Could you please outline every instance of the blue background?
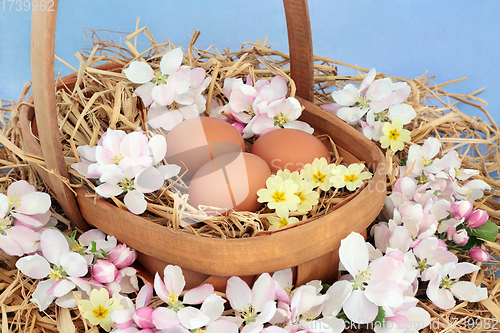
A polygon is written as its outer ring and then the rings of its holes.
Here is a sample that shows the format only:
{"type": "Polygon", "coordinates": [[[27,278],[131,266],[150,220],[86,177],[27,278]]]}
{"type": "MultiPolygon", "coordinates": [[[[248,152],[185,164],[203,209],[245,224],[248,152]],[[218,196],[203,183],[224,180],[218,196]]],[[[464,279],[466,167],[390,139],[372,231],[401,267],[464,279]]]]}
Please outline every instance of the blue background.
{"type": "MultiPolygon", "coordinates": [[[[467,81],[447,87],[449,93],[470,93],[484,87],[485,91],[478,95],[489,103],[487,109],[493,116],[496,122],[500,124],[499,64],[499,40],[500,24],[498,18],[500,0],[442,0],[438,1],[424,0],[309,0],[315,54],[367,68],[376,67],[377,71],[393,76],[412,78],[420,76],[428,69],[428,75],[437,76],[434,82],[439,83],[467,76],[467,81]]],[[[266,36],[276,50],[288,51],[285,19],[282,2],[278,0],[228,1],[217,0],[207,1],[140,1],[96,0],[66,1],[60,0],[56,41],[56,54],[77,68],[78,63],[74,55],[86,42],[82,31],[84,27],[130,32],[134,30],[137,16],[141,18],[140,26],[148,25],[156,40],[168,39],[176,45],[186,47],[195,28],[202,32],[197,45],[203,48],[213,44],[220,49],[228,47],[233,50],[239,49],[243,42],[253,42],[266,36]]],[[[0,0],[0,98],[16,100],[24,83],[30,79],[30,63],[29,46],[31,11],[18,11],[16,2],[9,11],[10,2],[5,1],[5,10],[0,0]]],[[[480,111],[460,103],[460,110],[470,115],[483,116],[480,111]]],[[[56,60],[56,71],[66,74],[71,71],[65,66],[56,60]]]]}

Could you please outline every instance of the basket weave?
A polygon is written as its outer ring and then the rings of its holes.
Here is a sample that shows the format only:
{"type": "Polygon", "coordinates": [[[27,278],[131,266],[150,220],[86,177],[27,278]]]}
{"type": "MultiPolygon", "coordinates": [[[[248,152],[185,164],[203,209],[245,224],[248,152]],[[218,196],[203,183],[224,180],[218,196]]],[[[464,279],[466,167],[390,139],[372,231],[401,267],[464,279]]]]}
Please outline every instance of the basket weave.
{"type": "Polygon", "coordinates": [[[328,134],[334,141],[342,158],[349,163],[364,161],[374,176],[364,187],[325,215],[294,227],[267,233],[262,236],[238,239],[219,239],[200,237],[172,230],[120,209],[104,200],[94,200],[85,188],[76,189],[76,197],[63,181],[68,175],[58,128],[57,111],[54,91],[66,85],[70,90],[76,82],[76,75],[72,74],[54,83],[54,52],[56,12],[34,11],[32,21],[32,51],[33,108],[27,105],[21,107],[20,122],[26,151],[45,160],[44,168],[33,165],[70,220],[81,230],[87,230],[91,224],[139,251],[139,260],[150,273],[161,272],[167,263],[182,266],[188,287],[193,287],[206,281],[212,283],[218,290],[224,290],[226,277],[236,275],[244,277],[250,284],[258,274],[293,267],[296,286],[316,278],[329,283],[336,278],[338,269],[338,250],[341,240],[351,232],[363,232],[379,213],[385,201],[386,192],[385,179],[385,158],[376,145],[345,123],[312,103],[314,81],[312,43],[307,0],[284,0],[290,48],[291,76],[297,85],[296,97],[305,108],[300,120],[310,123],[317,134],[328,134]]]}

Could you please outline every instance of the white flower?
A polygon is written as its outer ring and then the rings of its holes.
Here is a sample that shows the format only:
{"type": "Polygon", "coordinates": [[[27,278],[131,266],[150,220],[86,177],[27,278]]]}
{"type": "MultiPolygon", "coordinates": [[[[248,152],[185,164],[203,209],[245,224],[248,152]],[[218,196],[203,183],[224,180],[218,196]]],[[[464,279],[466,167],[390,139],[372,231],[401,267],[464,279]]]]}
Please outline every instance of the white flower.
{"type": "Polygon", "coordinates": [[[382,130],[384,134],[379,140],[382,148],[387,148],[390,146],[391,150],[396,151],[403,150],[405,142],[409,142],[411,140],[410,135],[410,131],[403,129],[403,123],[399,118],[395,118],[391,123],[384,123],[382,130]]]}
{"type": "Polygon", "coordinates": [[[477,302],[485,299],[489,296],[486,288],[478,287],[472,282],[462,281],[458,281],[459,278],[466,274],[479,270],[479,267],[470,263],[465,262],[459,263],[450,262],[443,265],[437,264],[434,266],[436,273],[430,280],[427,289],[427,295],[434,304],[443,309],[449,309],[455,306],[454,296],[461,300],[472,302],[477,302]]]}

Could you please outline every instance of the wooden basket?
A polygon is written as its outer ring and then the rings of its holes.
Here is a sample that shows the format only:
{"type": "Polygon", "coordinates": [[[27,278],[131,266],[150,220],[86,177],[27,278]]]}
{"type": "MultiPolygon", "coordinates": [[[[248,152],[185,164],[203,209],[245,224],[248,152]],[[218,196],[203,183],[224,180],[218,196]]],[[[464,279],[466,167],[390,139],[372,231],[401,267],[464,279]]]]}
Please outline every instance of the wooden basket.
{"type": "Polygon", "coordinates": [[[223,292],[228,277],[236,275],[251,283],[257,275],[293,267],[296,286],[314,279],[330,282],[337,277],[339,242],[353,231],[362,233],[380,212],[386,197],[386,175],[385,158],[376,145],[341,120],[313,104],[313,62],[312,43],[307,0],[284,0],[290,49],[291,75],[297,85],[297,97],[305,109],[300,119],[309,123],[318,134],[328,134],[334,140],[342,157],[349,163],[364,161],[374,175],[361,190],[347,199],[326,215],[295,227],[268,233],[262,236],[238,239],[213,239],[176,232],[118,208],[102,199],[95,201],[85,188],[76,189],[76,197],[62,179],[67,179],[68,175],[59,134],[55,96],[56,87],[75,85],[76,75],[68,75],[58,82],[54,82],[54,55],[56,12],[33,11],[32,24],[32,67],[33,95],[31,99],[35,107],[22,106],[20,120],[25,148],[28,153],[42,157],[45,161],[45,166],[34,165],[53,196],[57,199],[68,218],[81,230],[87,230],[90,224],[140,252],[139,261],[152,273],[157,271],[161,274],[166,263],[182,266],[188,287],[193,287],[207,281],[223,292]]]}

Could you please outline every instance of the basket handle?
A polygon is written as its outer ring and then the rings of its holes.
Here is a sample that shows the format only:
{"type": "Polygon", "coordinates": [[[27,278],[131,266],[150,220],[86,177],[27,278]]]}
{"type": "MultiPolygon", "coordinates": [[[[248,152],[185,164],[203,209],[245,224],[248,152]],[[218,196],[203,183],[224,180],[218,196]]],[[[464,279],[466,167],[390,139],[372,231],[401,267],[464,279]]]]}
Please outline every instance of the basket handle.
{"type": "MultiPolygon", "coordinates": [[[[54,61],[56,24],[58,0],[54,0],[53,11],[32,11],[31,40],[31,58],[32,88],[39,136],[47,170],[52,171],[49,186],[66,215],[76,226],[86,231],[89,227],[82,217],[73,193],[62,180],[53,174],[68,178],[67,167],[64,159],[57,118],[58,116],[55,98],[54,61]]],[[[297,87],[296,94],[309,101],[313,101],[313,59],[311,30],[307,0],[283,0],[285,11],[289,41],[291,76],[297,87]]]]}

